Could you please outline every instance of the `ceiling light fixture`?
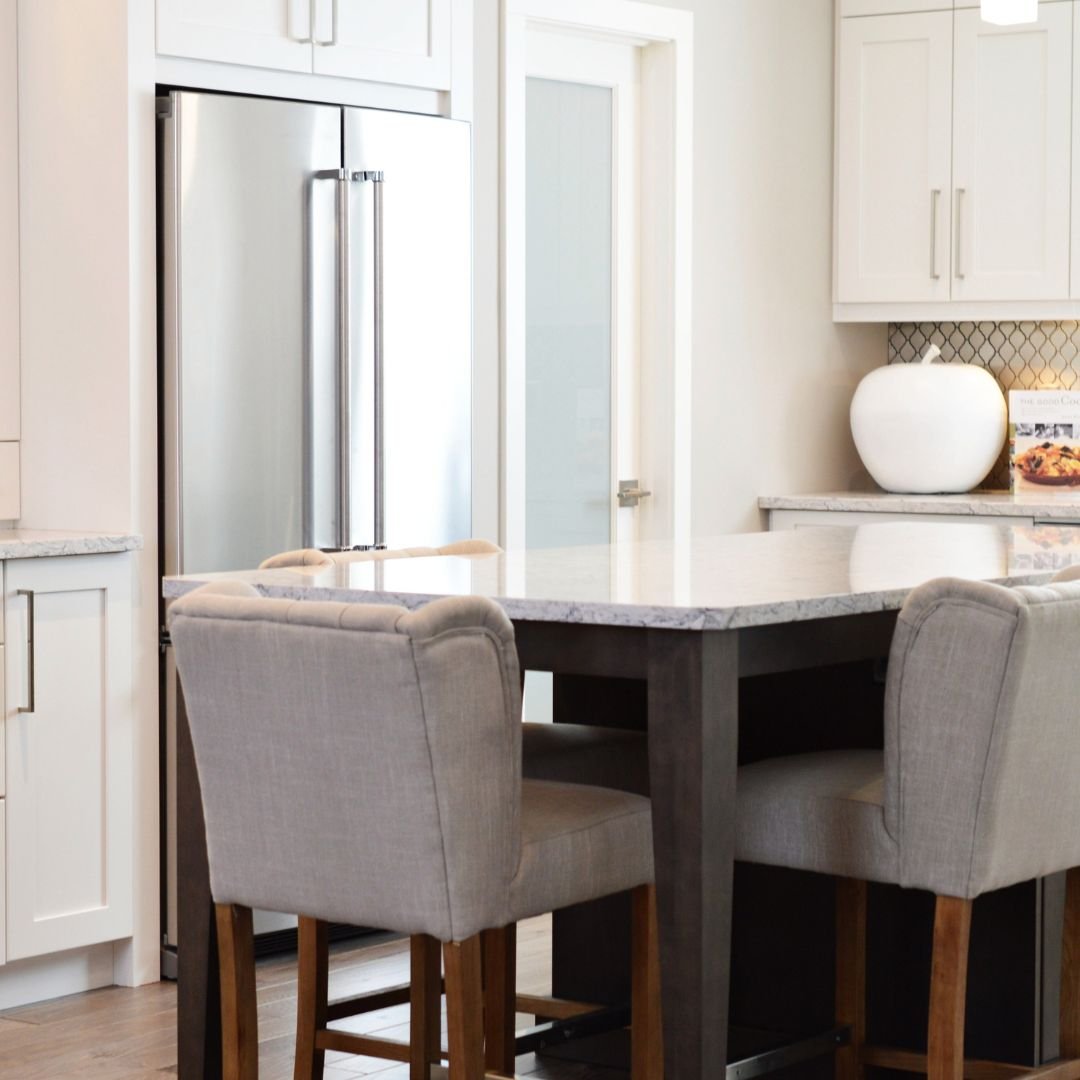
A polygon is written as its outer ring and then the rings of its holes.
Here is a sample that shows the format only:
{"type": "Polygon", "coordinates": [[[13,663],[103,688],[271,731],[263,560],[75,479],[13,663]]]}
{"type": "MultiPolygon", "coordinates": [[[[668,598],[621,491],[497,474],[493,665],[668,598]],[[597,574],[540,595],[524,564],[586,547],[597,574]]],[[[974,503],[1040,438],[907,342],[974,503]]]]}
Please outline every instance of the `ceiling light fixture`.
{"type": "Polygon", "coordinates": [[[1034,23],[1038,21],[1038,0],[981,0],[981,16],[983,21],[997,25],[1007,26],[1028,23],[1034,23]]]}

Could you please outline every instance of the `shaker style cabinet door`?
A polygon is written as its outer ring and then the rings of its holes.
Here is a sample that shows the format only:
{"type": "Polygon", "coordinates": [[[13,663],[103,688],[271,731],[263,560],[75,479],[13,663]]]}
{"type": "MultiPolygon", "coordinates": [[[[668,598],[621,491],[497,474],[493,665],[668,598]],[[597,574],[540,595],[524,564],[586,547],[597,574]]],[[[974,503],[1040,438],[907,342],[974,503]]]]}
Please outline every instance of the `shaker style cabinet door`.
{"type": "Polygon", "coordinates": [[[312,67],[311,23],[313,0],[156,0],[157,53],[161,54],[291,71],[311,73],[312,67]]]}
{"type": "MultiPolygon", "coordinates": [[[[20,439],[19,270],[18,103],[16,0],[0,0],[0,443],[20,439]]],[[[8,516],[4,511],[4,498],[0,492],[0,520],[8,516]]]]}
{"type": "Polygon", "coordinates": [[[949,300],[950,172],[950,134],[953,13],[946,11],[842,20],[837,123],[837,301],[841,303],[949,300]]]}
{"type": "Polygon", "coordinates": [[[131,557],[124,554],[9,560],[5,566],[5,666],[7,959],[12,960],[128,937],[132,932],[132,767],[131,557]]]}
{"type": "Polygon", "coordinates": [[[451,69],[451,0],[312,0],[317,4],[315,26],[314,71],[319,74],[436,89],[449,89],[451,69]]]}
{"type": "Polygon", "coordinates": [[[978,8],[957,11],[955,50],[953,300],[1060,300],[1069,297],[1073,4],[1042,3],[1037,24],[999,27],[982,22],[978,8]]]}

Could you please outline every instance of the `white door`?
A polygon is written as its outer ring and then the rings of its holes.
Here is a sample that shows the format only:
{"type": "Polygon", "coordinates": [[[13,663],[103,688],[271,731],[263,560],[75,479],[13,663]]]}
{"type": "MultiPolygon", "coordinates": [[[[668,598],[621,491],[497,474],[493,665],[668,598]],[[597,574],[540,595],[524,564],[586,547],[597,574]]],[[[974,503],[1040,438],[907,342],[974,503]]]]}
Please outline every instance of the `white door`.
{"type": "Polygon", "coordinates": [[[132,781],[131,559],[123,554],[16,560],[5,563],[6,756],[7,958],[12,960],[128,937],[132,932],[132,781]]]}
{"type": "Polygon", "coordinates": [[[451,0],[310,0],[316,5],[314,71],[320,74],[437,89],[449,89],[451,70],[451,0]]]}
{"type": "Polygon", "coordinates": [[[157,53],[162,54],[300,72],[312,72],[312,0],[156,0],[157,53]]]}
{"type": "Polygon", "coordinates": [[[956,12],[954,144],[954,250],[952,299],[957,300],[1049,300],[1069,297],[1071,134],[1073,7],[1072,3],[1042,3],[1038,23],[1000,28],[983,22],[977,9],[956,12]]]}
{"type": "Polygon", "coordinates": [[[950,129],[953,13],[939,12],[842,19],[837,122],[837,302],[870,302],[906,302],[949,299],[950,175],[950,129]]]}
{"type": "Polygon", "coordinates": [[[524,542],[527,547],[563,547],[634,539],[641,509],[616,496],[620,481],[650,482],[641,475],[638,438],[640,397],[639,204],[640,48],[530,28],[526,41],[525,134],[525,455],[524,542]]]}

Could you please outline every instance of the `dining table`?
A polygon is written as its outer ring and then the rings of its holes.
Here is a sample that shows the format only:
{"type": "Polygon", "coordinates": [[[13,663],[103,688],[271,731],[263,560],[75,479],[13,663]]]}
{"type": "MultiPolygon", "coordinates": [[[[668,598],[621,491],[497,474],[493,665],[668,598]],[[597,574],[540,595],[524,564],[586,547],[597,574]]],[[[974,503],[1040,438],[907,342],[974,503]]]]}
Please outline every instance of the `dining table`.
{"type": "MultiPolygon", "coordinates": [[[[887,658],[897,614],[911,590],[929,579],[952,576],[1013,586],[1045,584],[1057,571],[1080,561],[1080,528],[893,521],[864,525],[504,552],[478,556],[339,561],[327,566],[189,574],[162,582],[166,602],[206,583],[228,579],[246,582],[267,597],[402,605],[411,610],[439,597],[477,595],[493,598],[513,621],[522,669],[553,674],[557,701],[560,682],[594,678],[598,687],[640,686],[647,733],[659,928],[665,1072],[667,1080],[716,1080],[728,1065],[728,1023],[740,679],[887,658]]],[[[220,1075],[220,1031],[216,949],[198,777],[186,725],[181,718],[178,735],[179,1073],[181,1080],[206,1080],[220,1075]]]]}

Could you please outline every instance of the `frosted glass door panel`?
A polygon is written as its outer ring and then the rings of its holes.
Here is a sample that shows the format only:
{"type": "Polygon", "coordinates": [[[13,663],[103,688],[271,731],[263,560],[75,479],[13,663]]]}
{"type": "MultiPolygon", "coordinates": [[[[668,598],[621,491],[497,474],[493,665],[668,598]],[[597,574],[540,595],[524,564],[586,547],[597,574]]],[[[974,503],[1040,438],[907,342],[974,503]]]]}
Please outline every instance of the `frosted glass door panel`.
{"type": "Polygon", "coordinates": [[[528,548],[608,543],[611,538],[612,508],[612,146],[613,96],[610,88],[529,77],[526,90],[526,538],[528,548]]]}

